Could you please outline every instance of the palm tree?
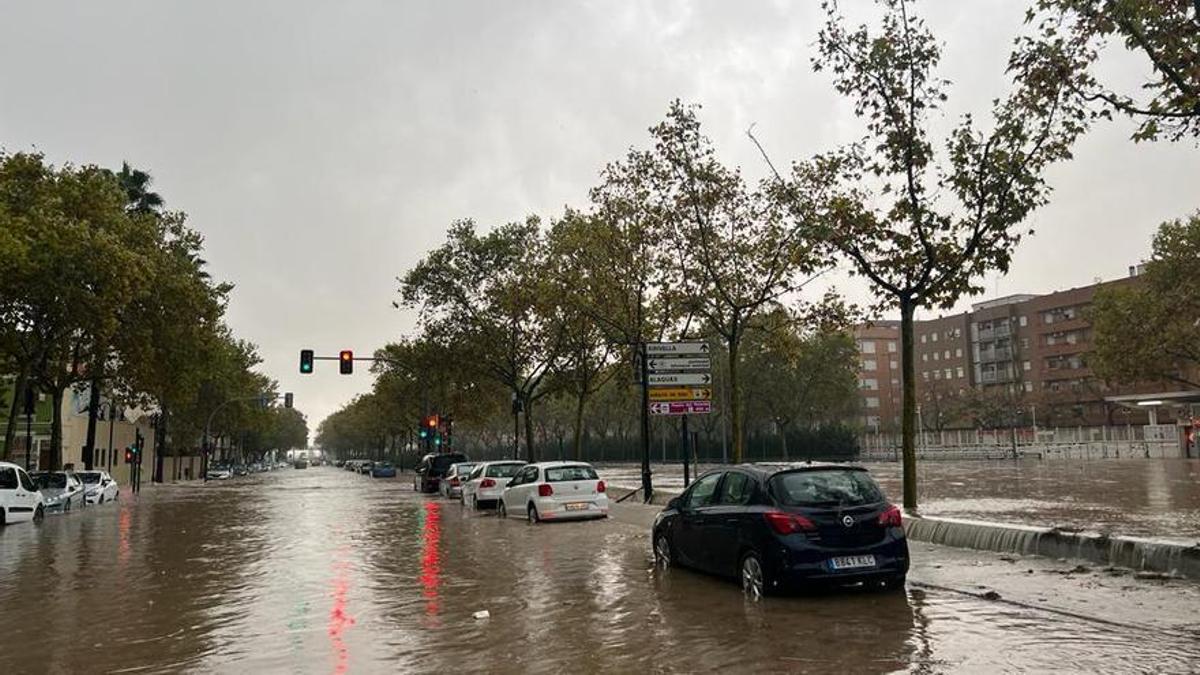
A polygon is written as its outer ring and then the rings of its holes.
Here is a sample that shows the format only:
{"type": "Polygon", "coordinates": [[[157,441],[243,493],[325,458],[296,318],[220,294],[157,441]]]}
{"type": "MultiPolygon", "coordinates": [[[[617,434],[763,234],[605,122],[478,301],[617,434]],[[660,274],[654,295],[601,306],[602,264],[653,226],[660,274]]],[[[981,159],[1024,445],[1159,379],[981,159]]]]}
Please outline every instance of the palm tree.
{"type": "Polygon", "coordinates": [[[127,210],[134,213],[158,213],[164,203],[162,196],[148,189],[153,180],[148,172],[131,168],[127,162],[123,162],[121,171],[117,175],[118,180],[127,195],[127,210]]]}

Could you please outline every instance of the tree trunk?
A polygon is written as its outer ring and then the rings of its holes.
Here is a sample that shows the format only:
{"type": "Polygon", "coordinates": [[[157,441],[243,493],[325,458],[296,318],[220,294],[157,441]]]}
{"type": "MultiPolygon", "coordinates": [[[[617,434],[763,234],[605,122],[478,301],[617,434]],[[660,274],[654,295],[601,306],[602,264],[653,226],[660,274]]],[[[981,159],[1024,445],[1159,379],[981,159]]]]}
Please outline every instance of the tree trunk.
{"type": "Polygon", "coordinates": [[[85,444],[82,454],[82,461],[86,470],[92,470],[94,465],[95,447],[95,441],[100,403],[100,377],[98,371],[90,381],[88,416],[85,444]]]}
{"type": "Polygon", "coordinates": [[[62,401],[65,388],[57,388],[51,392],[52,397],[52,418],[51,429],[49,467],[38,466],[39,470],[62,470],[63,453],[62,448],[62,401]]]}
{"type": "Polygon", "coordinates": [[[735,330],[728,341],[729,363],[729,395],[731,418],[732,446],[732,462],[737,465],[743,461],[744,442],[743,433],[743,411],[741,398],[738,366],[740,337],[735,330]]]}
{"type": "Polygon", "coordinates": [[[535,441],[533,431],[534,426],[532,419],[532,396],[526,394],[524,397],[524,419],[527,460],[530,464],[536,462],[535,441]]]}
{"type": "MultiPolygon", "coordinates": [[[[10,460],[13,446],[15,442],[17,433],[18,415],[24,412],[25,388],[29,386],[28,367],[22,367],[17,374],[12,394],[13,398],[10,408],[10,413],[6,424],[3,453],[0,458],[5,461],[10,460]]],[[[31,450],[27,449],[27,453],[31,450]]]]}
{"type": "Polygon", "coordinates": [[[916,388],[914,354],[914,316],[915,306],[910,298],[901,298],[900,305],[901,315],[902,415],[903,503],[906,510],[915,511],[918,506],[915,444],[916,404],[916,388]]]}
{"type": "Polygon", "coordinates": [[[582,461],[583,457],[583,429],[586,398],[586,394],[582,391],[578,396],[575,414],[573,437],[573,450],[576,461],[582,461]]]}

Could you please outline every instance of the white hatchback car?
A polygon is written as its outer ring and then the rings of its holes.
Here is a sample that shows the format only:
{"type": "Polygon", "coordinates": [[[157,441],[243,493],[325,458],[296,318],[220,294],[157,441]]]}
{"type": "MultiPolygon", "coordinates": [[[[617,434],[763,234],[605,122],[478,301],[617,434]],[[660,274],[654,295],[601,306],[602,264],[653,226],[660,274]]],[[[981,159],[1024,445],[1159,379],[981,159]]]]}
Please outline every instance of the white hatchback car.
{"type": "Polygon", "coordinates": [[[82,471],[77,473],[78,477],[83,481],[85,488],[85,497],[88,504],[101,504],[118,500],[119,494],[119,487],[115,480],[106,471],[82,471]]]}
{"type": "Polygon", "coordinates": [[[513,477],[525,466],[526,462],[518,460],[508,460],[482,463],[475,466],[462,487],[462,504],[470,505],[475,509],[491,508],[497,505],[507,483],[513,477]]]}
{"type": "Polygon", "coordinates": [[[608,516],[609,504],[604,481],[600,480],[592,466],[581,462],[545,462],[525,466],[514,477],[503,491],[498,508],[500,517],[506,517],[510,514],[525,516],[532,522],[586,518],[603,518],[608,516]]]}
{"type": "Polygon", "coordinates": [[[45,509],[43,497],[28,474],[18,465],[6,462],[0,462],[0,525],[26,521],[41,522],[44,517],[45,509]]]}

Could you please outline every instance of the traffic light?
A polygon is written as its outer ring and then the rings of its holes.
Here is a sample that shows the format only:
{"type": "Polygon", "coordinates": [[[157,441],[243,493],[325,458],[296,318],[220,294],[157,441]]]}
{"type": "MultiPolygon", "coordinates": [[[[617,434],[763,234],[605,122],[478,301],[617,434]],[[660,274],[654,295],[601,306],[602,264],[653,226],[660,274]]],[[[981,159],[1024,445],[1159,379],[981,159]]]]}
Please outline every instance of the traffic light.
{"type": "Polygon", "coordinates": [[[431,415],[426,418],[426,425],[431,431],[436,431],[439,425],[440,421],[439,415],[431,415]]]}
{"type": "Polygon", "coordinates": [[[125,452],[125,464],[134,464],[134,455],[133,451],[131,447],[126,447],[125,452]]]}
{"type": "Polygon", "coordinates": [[[353,352],[350,350],[344,350],[340,352],[339,356],[340,374],[353,374],[353,352]]]}
{"type": "Polygon", "coordinates": [[[310,349],[305,349],[300,351],[300,374],[311,374],[313,371],[314,355],[314,351],[310,349]]]}
{"type": "Polygon", "coordinates": [[[285,408],[292,409],[294,401],[293,393],[287,392],[284,396],[284,402],[285,408]]]}

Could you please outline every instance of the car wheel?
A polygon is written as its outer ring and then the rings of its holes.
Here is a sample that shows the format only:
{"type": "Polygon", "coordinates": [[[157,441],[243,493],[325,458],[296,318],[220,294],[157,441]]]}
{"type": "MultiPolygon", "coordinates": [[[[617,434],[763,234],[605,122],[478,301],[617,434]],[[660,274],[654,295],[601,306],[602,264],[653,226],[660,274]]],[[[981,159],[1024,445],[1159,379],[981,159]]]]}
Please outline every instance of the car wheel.
{"type": "Polygon", "coordinates": [[[104,496],[102,495],[99,497],[98,504],[103,504],[104,502],[104,496]]]}
{"type": "Polygon", "coordinates": [[[480,509],[477,496],[473,496],[472,501],[472,509],[475,511],[479,511],[480,509]]]}
{"type": "Polygon", "coordinates": [[[71,509],[71,505],[72,501],[68,497],[68,499],[63,508],[63,512],[65,513],[70,511],[71,509]]]}
{"type": "Polygon", "coordinates": [[[33,521],[35,524],[39,524],[43,522],[45,514],[43,506],[39,505],[36,510],[33,517],[33,521]]]}
{"type": "Polygon", "coordinates": [[[654,554],[656,565],[659,569],[667,569],[675,565],[675,563],[670,542],[665,533],[660,533],[655,540],[654,549],[654,554]]]}
{"type": "Polygon", "coordinates": [[[536,524],[540,522],[540,520],[536,506],[530,504],[527,508],[527,515],[528,519],[531,524],[536,524]]]}
{"type": "Polygon", "coordinates": [[[503,519],[507,517],[507,512],[505,504],[502,498],[498,503],[497,509],[498,517],[503,519]]]}
{"type": "Polygon", "coordinates": [[[758,601],[766,594],[768,587],[765,572],[760,558],[757,553],[751,551],[744,556],[740,565],[742,589],[748,600],[758,601]]]}

